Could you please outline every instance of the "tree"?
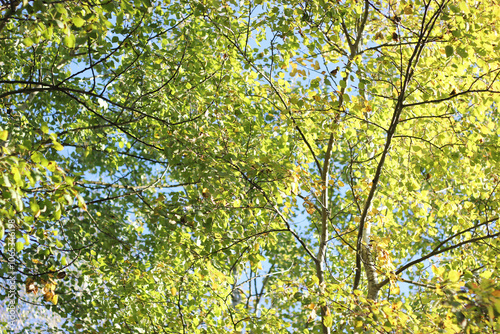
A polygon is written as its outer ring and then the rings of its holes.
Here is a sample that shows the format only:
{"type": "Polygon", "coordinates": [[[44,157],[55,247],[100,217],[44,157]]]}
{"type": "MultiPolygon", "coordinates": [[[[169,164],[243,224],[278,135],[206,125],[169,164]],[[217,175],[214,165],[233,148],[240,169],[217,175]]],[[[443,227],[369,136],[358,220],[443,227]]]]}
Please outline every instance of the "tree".
{"type": "Polygon", "coordinates": [[[8,302],[7,280],[11,275],[34,300],[28,300],[19,292],[17,298],[20,308],[28,302],[58,313],[66,320],[59,330],[66,332],[107,333],[315,333],[374,332],[386,333],[493,332],[500,330],[500,285],[498,281],[499,133],[500,74],[498,24],[500,9],[498,1],[263,1],[111,1],[101,2],[3,1],[0,25],[2,130],[1,193],[3,301],[8,302]],[[16,238],[14,263],[6,256],[12,232],[16,238]]]}

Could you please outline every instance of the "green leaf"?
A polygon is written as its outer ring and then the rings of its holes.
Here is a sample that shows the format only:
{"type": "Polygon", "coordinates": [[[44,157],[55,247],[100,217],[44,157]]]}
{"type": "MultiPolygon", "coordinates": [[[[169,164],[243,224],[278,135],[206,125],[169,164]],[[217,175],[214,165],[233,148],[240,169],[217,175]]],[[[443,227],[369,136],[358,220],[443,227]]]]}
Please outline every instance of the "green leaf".
{"type": "MultiPolygon", "coordinates": [[[[53,214],[53,219],[55,220],[59,220],[61,218],[62,212],[60,208],[59,208],[55,210],[53,214]]],[[[58,204],[60,203],[55,203],[58,204]]]]}
{"type": "Polygon", "coordinates": [[[453,4],[450,4],[449,6],[451,10],[455,13],[460,13],[460,8],[453,4]]]}
{"type": "Polygon", "coordinates": [[[53,142],[53,146],[56,150],[60,151],[64,149],[64,147],[59,143],[55,141],[53,142]]]}
{"type": "Polygon", "coordinates": [[[333,318],[330,314],[329,316],[325,316],[323,319],[323,323],[326,327],[330,328],[333,324],[333,318]]]}
{"type": "Polygon", "coordinates": [[[48,134],[49,132],[49,128],[45,122],[43,125],[42,123],[41,130],[43,133],[48,134]]]}
{"type": "Polygon", "coordinates": [[[11,169],[11,172],[16,185],[20,187],[24,185],[23,179],[18,168],[13,166],[11,169]]]}
{"type": "Polygon", "coordinates": [[[64,194],[63,197],[68,205],[72,205],[73,203],[73,197],[72,197],[68,194],[64,194]]]}
{"type": "Polygon", "coordinates": [[[34,152],[31,156],[32,159],[34,163],[40,163],[43,158],[44,160],[44,157],[42,153],[38,152],[34,152]]]}
{"type": "Polygon", "coordinates": [[[40,209],[40,208],[36,201],[35,200],[31,200],[33,201],[30,201],[30,206],[32,213],[35,213],[39,211],[40,209]]]}
{"type": "Polygon", "coordinates": [[[28,47],[32,46],[34,42],[33,41],[30,37],[25,37],[23,40],[23,44],[27,47],[28,47]]]}
{"type": "Polygon", "coordinates": [[[71,34],[64,37],[64,44],[69,48],[74,48],[75,46],[76,39],[75,35],[71,34]]]}
{"type": "Polygon", "coordinates": [[[457,52],[460,56],[461,57],[465,59],[468,58],[468,54],[465,48],[462,48],[458,47],[457,50],[457,52]]]}
{"type": "Polygon", "coordinates": [[[453,47],[449,45],[445,47],[446,56],[449,57],[451,57],[453,55],[454,51],[453,47]]]}
{"type": "Polygon", "coordinates": [[[24,248],[24,243],[19,241],[18,240],[15,244],[15,249],[17,253],[21,252],[24,248]]]}
{"type": "Polygon", "coordinates": [[[12,185],[9,178],[7,174],[3,174],[2,176],[3,180],[3,184],[4,186],[10,188],[8,187],[12,187],[12,185]]]}
{"type": "Polygon", "coordinates": [[[73,24],[77,27],[82,27],[84,25],[85,21],[84,19],[78,16],[77,17],[73,17],[72,20],[73,24]]]}

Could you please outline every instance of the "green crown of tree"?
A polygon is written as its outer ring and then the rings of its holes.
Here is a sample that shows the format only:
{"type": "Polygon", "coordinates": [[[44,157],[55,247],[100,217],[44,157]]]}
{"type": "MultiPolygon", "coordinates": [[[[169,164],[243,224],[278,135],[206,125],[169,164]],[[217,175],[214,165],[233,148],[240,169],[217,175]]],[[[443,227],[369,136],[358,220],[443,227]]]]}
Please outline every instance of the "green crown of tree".
{"type": "Polygon", "coordinates": [[[0,322],[0,328],[21,333],[325,333],[492,333],[500,331],[499,237],[500,135],[498,106],[500,99],[500,4],[498,0],[476,1],[452,0],[382,1],[342,0],[286,1],[277,0],[121,1],[4,0],[0,5],[0,245],[1,304],[30,310],[30,318],[0,322]],[[40,312],[46,309],[63,320],[55,326],[40,312]]]}

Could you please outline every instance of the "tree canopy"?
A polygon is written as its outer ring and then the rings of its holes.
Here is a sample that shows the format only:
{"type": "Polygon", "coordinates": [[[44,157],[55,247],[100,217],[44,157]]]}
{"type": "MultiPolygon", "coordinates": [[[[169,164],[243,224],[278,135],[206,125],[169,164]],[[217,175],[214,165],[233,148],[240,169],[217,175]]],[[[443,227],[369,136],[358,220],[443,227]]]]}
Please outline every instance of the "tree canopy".
{"type": "Polygon", "coordinates": [[[494,333],[500,330],[499,234],[500,176],[500,68],[500,1],[438,0],[395,1],[389,0],[291,0],[102,1],[2,0],[0,7],[0,245],[0,297],[4,307],[14,298],[17,310],[28,308],[33,312],[29,320],[0,323],[2,329],[25,333],[356,333],[494,333]],[[48,310],[61,321],[56,325],[35,319],[48,310]],[[15,281],[14,297],[9,292],[11,278],[15,281]]]}

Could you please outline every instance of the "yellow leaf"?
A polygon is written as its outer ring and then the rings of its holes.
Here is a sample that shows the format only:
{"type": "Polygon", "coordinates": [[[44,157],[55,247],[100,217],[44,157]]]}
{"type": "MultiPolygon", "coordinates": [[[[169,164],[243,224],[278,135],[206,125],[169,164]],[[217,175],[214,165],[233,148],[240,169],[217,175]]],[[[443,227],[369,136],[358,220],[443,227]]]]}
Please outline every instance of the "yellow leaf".
{"type": "Polygon", "coordinates": [[[4,131],[0,131],[0,140],[5,141],[7,140],[8,136],[8,131],[6,130],[2,130],[4,131]]]}
{"type": "Polygon", "coordinates": [[[400,289],[399,285],[395,285],[390,288],[391,292],[392,293],[397,295],[400,294],[400,289]]]}
{"type": "Polygon", "coordinates": [[[259,243],[255,243],[253,247],[255,252],[257,252],[259,250],[260,246],[260,244],[259,243]]]}
{"type": "Polygon", "coordinates": [[[58,299],[58,295],[55,294],[52,298],[51,301],[54,305],[57,305],[58,299]]]}
{"type": "Polygon", "coordinates": [[[460,278],[461,274],[457,271],[455,270],[451,270],[448,275],[448,279],[449,278],[451,282],[457,282],[460,278]]]}
{"type": "Polygon", "coordinates": [[[402,302],[400,301],[396,302],[398,303],[393,303],[393,309],[394,309],[396,310],[401,308],[402,304],[402,302]]]}
{"type": "Polygon", "coordinates": [[[441,277],[445,269],[446,268],[439,268],[434,265],[432,265],[431,270],[432,268],[432,272],[436,275],[434,276],[441,277]]]}
{"type": "Polygon", "coordinates": [[[310,304],[305,307],[309,309],[313,309],[317,306],[313,303],[310,304]]]}
{"type": "Polygon", "coordinates": [[[490,271],[486,271],[482,273],[479,276],[483,278],[488,279],[492,276],[492,272],[490,271]]]}
{"type": "Polygon", "coordinates": [[[170,290],[170,291],[173,297],[174,296],[177,294],[177,290],[176,287],[172,287],[170,290]]]}
{"type": "Polygon", "coordinates": [[[315,70],[319,70],[320,69],[320,65],[319,65],[318,61],[315,61],[314,65],[313,63],[313,67],[315,70]]]}

